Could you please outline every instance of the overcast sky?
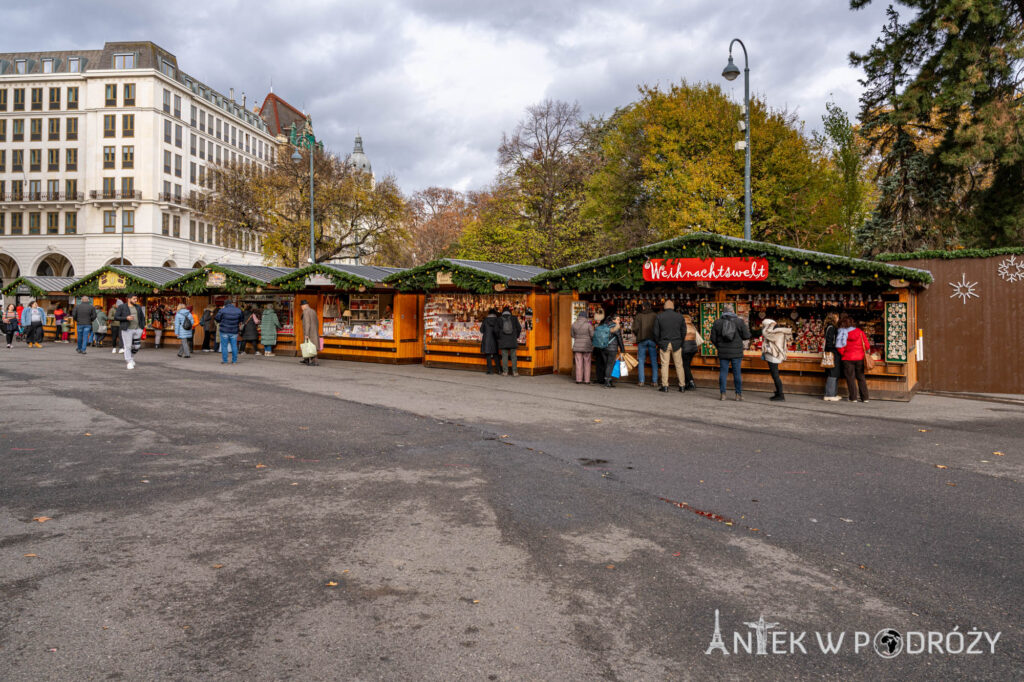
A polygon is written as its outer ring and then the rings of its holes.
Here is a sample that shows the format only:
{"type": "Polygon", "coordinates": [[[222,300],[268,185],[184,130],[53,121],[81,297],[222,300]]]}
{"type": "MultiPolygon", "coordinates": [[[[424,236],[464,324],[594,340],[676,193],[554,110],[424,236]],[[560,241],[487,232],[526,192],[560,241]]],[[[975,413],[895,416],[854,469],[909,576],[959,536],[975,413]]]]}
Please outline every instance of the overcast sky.
{"type": "Polygon", "coordinates": [[[360,131],[376,175],[393,174],[407,193],[433,185],[475,190],[491,183],[495,173],[496,149],[503,131],[511,131],[529,105],[548,98],[579,102],[585,114],[605,115],[637,98],[637,85],[705,81],[721,83],[734,98],[743,99],[742,77],[728,84],[721,77],[731,38],[740,37],[750,50],[752,91],[777,108],[794,109],[810,128],[819,127],[825,103],[831,96],[854,117],[860,92],[859,73],[848,64],[848,52],[866,50],[884,22],[884,2],[853,13],[845,0],[656,1],[566,0],[387,0],[346,2],[328,0],[246,1],[220,0],[130,1],[37,0],[4,6],[4,51],[100,48],[105,41],[151,40],[177,56],[180,68],[226,94],[231,87],[247,94],[250,107],[265,96],[272,82],[275,93],[313,116],[316,134],[342,156],[351,151],[354,135],[360,131]]]}

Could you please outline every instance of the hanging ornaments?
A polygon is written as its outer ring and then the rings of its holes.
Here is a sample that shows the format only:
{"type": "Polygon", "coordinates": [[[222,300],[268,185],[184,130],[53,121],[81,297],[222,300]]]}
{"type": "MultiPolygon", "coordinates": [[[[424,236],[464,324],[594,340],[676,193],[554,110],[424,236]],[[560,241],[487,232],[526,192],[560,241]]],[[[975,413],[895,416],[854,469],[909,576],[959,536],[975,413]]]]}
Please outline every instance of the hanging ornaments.
{"type": "Polygon", "coordinates": [[[1024,259],[1018,261],[1015,255],[1007,258],[1001,261],[998,266],[998,274],[1001,279],[1010,283],[1019,282],[1024,281],[1024,259]]]}
{"type": "Polygon", "coordinates": [[[960,298],[965,306],[970,298],[980,298],[980,295],[974,290],[978,287],[978,282],[968,282],[966,279],[966,273],[962,273],[962,279],[958,282],[949,282],[950,286],[954,289],[949,298],[960,298]]]}

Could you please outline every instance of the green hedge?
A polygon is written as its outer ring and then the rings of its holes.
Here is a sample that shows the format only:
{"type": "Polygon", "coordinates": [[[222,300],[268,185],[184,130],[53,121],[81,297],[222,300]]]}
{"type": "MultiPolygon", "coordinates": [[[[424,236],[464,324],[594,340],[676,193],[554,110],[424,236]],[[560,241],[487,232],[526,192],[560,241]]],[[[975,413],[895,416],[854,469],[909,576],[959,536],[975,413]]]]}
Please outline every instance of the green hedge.
{"type": "Polygon", "coordinates": [[[921,259],[939,259],[948,260],[966,258],[983,258],[1010,255],[1024,254],[1024,247],[1003,247],[991,249],[967,249],[945,250],[927,250],[905,253],[886,253],[880,254],[875,258],[880,261],[914,260],[921,259]]]}

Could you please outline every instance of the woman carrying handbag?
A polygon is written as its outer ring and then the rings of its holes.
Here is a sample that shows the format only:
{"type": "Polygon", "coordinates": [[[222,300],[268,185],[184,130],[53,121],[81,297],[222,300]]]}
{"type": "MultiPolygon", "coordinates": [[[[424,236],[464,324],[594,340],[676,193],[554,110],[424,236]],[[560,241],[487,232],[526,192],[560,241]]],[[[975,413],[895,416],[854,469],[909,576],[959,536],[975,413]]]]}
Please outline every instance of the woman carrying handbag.
{"type": "Polygon", "coordinates": [[[841,326],[836,344],[842,357],[843,371],[846,379],[849,395],[849,401],[854,402],[858,400],[863,403],[868,402],[869,396],[865,373],[866,363],[870,357],[870,345],[864,332],[856,326],[851,317],[845,315],[840,322],[841,326]]]}
{"type": "Polygon", "coordinates": [[[821,365],[825,372],[826,380],[823,401],[840,401],[841,399],[838,395],[838,381],[841,371],[839,354],[836,344],[839,332],[839,315],[831,311],[825,318],[824,347],[821,365]]]}

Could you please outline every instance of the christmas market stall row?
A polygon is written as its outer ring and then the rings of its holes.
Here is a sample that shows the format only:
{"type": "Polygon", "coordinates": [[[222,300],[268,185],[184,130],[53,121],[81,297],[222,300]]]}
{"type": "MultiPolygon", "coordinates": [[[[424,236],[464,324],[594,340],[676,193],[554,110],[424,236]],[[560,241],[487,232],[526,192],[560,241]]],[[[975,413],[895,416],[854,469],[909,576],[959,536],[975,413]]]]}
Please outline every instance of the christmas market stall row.
{"type": "Polygon", "coordinates": [[[723,313],[723,304],[732,303],[738,316],[748,323],[753,337],[742,361],[744,387],[767,390],[772,387],[766,363],[761,358],[761,320],[772,319],[794,330],[787,361],[780,366],[787,392],[817,394],[823,391],[825,370],[820,366],[824,342],[824,317],[831,312],[850,315],[869,337],[877,365],[867,376],[872,397],[908,400],[917,386],[916,294],[933,281],[929,271],[701,232],[697,232],[538,275],[532,280],[556,295],[557,342],[556,371],[571,372],[572,358],[570,326],[581,310],[590,312],[592,320],[618,313],[625,324],[627,351],[636,354],[636,341],[631,331],[632,319],[647,301],[658,311],[665,300],[672,300],[679,311],[689,316],[705,340],[692,364],[698,386],[718,387],[718,363],[715,348],[709,341],[712,324],[723,313]]]}
{"type": "Polygon", "coordinates": [[[56,331],[54,311],[59,307],[68,312],[73,304],[64,288],[74,282],[74,278],[55,276],[22,276],[8,282],[0,291],[3,295],[4,309],[10,304],[15,304],[16,308],[29,305],[33,300],[37,301],[39,306],[45,311],[47,318],[44,327],[44,338],[55,338],[56,331]]]}
{"type": "Polygon", "coordinates": [[[423,357],[419,313],[424,297],[416,293],[401,293],[383,283],[384,278],[402,271],[394,268],[361,265],[313,264],[274,279],[271,284],[289,293],[298,304],[304,299],[315,310],[320,321],[323,346],[320,355],[325,358],[396,364],[420,363],[423,357]]]}
{"type": "Polygon", "coordinates": [[[157,308],[167,311],[164,324],[165,342],[169,343],[174,340],[172,318],[178,304],[195,305],[197,301],[179,292],[168,290],[167,283],[195,271],[188,268],[107,265],[76,280],[65,287],[64,291],[77,301],[83,295],[91,297],[94,307],[110,312],[118,299],[125,301],[129,295],[137,295],[146,310],[147,323],[145,345],[153,345],[155,339],[153,322],[157,308]]]}
{"type": "Polygon", "coordinates": [[[481,322],[491,308],[500,312],[506,307],[518,318],[522,326],[517,348],[518,372],[531,375],[550,373],[553,367],[553,342],[551,322],[551,295],[530,281],[532,277],[548,272],[542,268],[530,266],[444,258],[384,277],[383,283],[393,287],[402,294],[421,294],[424,365],[430,367],[481,370],[485,369],[485,358],[481,351],[481,322]]]}

